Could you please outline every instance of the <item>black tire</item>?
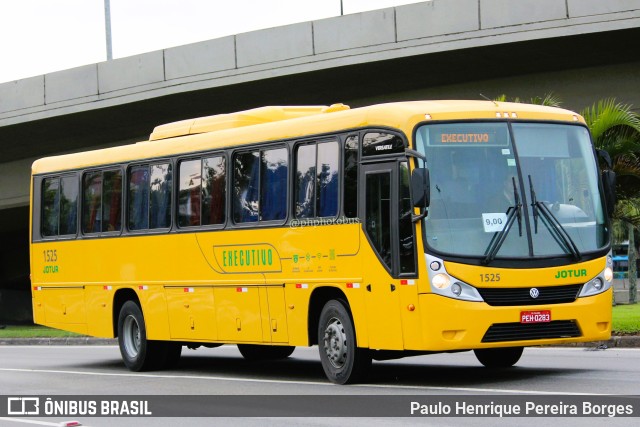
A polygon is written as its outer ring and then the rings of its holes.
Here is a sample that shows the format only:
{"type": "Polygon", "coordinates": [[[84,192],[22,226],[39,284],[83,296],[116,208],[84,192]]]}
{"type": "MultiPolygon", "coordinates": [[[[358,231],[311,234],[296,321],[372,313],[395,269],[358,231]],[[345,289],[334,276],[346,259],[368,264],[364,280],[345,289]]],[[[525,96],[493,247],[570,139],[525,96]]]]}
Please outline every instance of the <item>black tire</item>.
{"type": "Polygon", "coordinates": [[[327,377],[332,383],[343,384],[353,383],[361,380],[369,370],[372,360],[370,351],[365,348],[358,348],[355,331],[351,317],[347,308],[347,303],[340,300],[329,300],[321,311],[318,327],[318,344],[321,363],[327,377]]]}
{"type": "Polygon", "coordinates": [[[506,348],[476,349],[474,352],[476,357],[480,363],[489,368],[507,368],[517,364],[523,353],[523,347],[510,347],[506,348]]]}
{"type": "Polygon", "coordinates": [[[124,362],[127,368],[133,371],[143,371],[154,370],[164,368],[169,360],[170,347],[174,348],[171,357],[171,362],[177,362],[180,356],[181,346],[178,347],[178,352],[174,347],[176,343],[146,340],[146,326],[142,312],[138,304],[133,301],[126,301],[121,309],[118,318],[118,341],[121,354],[124,362]]]}
{"type": "Polygon", "coordinates": [[[276,346],[262,345],[238,344],[237,346],[243,357],[247,360],[253,361],[276,360],[284,359],[289,357],[296,348],[293,346],[276,346]]]}

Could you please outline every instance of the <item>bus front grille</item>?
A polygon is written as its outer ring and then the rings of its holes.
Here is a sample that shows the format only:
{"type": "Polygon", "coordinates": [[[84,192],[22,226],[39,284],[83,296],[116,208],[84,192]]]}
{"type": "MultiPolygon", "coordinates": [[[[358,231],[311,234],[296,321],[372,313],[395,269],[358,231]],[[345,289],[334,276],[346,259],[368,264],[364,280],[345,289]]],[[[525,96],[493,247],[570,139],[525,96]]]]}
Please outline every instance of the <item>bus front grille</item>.
{"type": "Polygon", "coordinates": [[[542,339],[567,338],[580,337],[581,333],[578,326],[574,320],[559,320],[546,323],[526,324],[516,323],[505,323],[495,324],[490,327],[485,334],[482,341],[486,343],[493,342],[499,342],[542,339]]]}
{"type": "Polygon", "coordinates": [[[477,288],[482,297],[486,303],[492,306],[511,306],[534,305],[552,304],[569,303],[575,301],[582,285],[580,284],[573,285],[553,286],[545,287],[543,286],[535,288],[539,291],[539,295],[536,299],[532,297],[530,291],[534,287],[514,288],[477,288]]]}

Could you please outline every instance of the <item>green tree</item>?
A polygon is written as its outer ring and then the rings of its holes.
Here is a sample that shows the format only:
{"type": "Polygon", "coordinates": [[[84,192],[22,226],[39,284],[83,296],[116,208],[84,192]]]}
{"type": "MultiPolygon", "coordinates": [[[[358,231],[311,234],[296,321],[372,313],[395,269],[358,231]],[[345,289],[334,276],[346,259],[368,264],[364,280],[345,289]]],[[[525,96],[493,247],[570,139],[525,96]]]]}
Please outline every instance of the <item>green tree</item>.
{"type": "Polygon", "coordinates": [[[493,100],[500,102],[507,102],[526,103],[554,107],[560,107],[562,103],[561,99],[557,96],[552,93],[548,93],[542,98],[537,96],[532,98],[527,101],[526,100],[522,100],[518,97],[517,97],[509,101],[504,93],[493,100]]]}
{"type": "Polygon", "coordinates": [[[626,238],[629,242],[628,260],[629,264],[629,303],[637,303],[636,262],[637,254],[635,245],[634,230],[640,230],[640,162],[640,116],[632,111],[631,105],[618,103],[613,99],[604,99],[595,103],[581,112],[591,132],[595,147],[607,151],[611,157],[612,163],[612,169],[616,174],[616,195],[618,202],[612,216],[614,230],[619,230],[614,234],[614,238],[620,239],[620,230],[625,230],[626,238]]]}

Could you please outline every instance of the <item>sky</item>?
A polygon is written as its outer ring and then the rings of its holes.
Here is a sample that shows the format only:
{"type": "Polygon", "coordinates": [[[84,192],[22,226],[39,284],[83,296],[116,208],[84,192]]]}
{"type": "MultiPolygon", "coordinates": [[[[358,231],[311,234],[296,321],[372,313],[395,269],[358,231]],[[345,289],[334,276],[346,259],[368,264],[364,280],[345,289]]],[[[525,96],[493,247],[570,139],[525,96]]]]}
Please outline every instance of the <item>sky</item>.
{"type": "MultiPolygon", "coordinates": [[[[340,15],[341,0],[110,0],[113,58],[119,58],[181,45],[267,28],[332,17],[340,15]]],[[[0,83],[11,81],[107,60],[105,29],[105,0],[0,0],[0,83]]],[[[422,0],[342,0],[344,15],[417,2],[422,0]]]]}

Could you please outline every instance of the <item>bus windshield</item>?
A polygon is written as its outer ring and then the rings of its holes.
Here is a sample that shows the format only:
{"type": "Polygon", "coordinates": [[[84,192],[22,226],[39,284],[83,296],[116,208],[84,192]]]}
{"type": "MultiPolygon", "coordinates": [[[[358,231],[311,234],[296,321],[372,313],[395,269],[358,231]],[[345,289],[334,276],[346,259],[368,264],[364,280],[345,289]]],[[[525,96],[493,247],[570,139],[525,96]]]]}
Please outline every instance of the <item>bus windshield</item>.
{"type": "Polygon", "coordinates": [[[480,257],[485,259],[572,256],[578,259],[583,253],[592,252],[605,247],[609,239],[602,200],[599,192],[597,168],[588,131],[584,126],[546,123],[469,122],[424,125],[417,129],[416,140],[418,150],[425,155],[430,172],[431,202],[427,217],[423,220],[428,247],[436,252],[458,256],[480,257]]]}

